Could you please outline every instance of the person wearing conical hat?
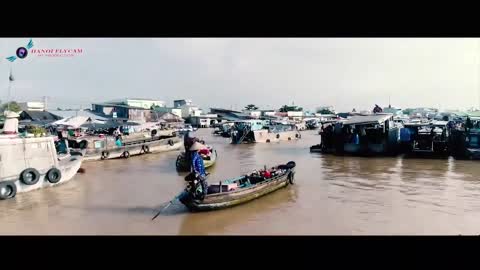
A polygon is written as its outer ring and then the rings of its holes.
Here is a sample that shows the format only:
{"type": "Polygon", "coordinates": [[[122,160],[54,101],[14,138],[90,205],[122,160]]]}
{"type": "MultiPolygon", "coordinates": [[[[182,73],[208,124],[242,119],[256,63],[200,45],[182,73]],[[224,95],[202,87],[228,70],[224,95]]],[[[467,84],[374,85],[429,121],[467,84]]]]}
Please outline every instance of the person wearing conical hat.
{"type": "Polygon", "coordinates": [[[198,180],[200,180],[202,186],[203,196],[207,195],[208,185],[206,179],[206,173],[203,159],[198,152],[202,149],[206,148],[206,146],[198,142],[196,142],[188,149],[192,152],[191,167],[192,172],[194,172],[197,177],[198,180]]]}
{"type": "Polygon", "coordinates": [[[7,111],[5,115],[6,119],[4,123],[4,127],[3,132],[5,134],[17,134],[18,132],[18,126],[19,122],[18,118],[21,116],[19,114],[11,111],[7,111]]]}

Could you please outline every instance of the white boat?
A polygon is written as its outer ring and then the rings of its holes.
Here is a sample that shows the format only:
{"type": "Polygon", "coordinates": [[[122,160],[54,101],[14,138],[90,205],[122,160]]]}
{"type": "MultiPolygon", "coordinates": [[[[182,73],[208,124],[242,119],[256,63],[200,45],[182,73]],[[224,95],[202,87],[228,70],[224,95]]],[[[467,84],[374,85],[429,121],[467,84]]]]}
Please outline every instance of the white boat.
{"type": "Polygon", "coordinates": [[[250,143],[258,142],[265,143],[284,141],[298,139],[302,138],[298,130],[294,124],[287,124],[279,122],[274,123],[267,120],[247,120],[243,121],[239,121],[235,122],[231,136],[231,144],[250,143]]]}
{"type": "Polygon", "coordinates": [[[24,138],[14,134],[12,135],[0,135],[0,200],[10,199],[16,196],[16,194],[53,186],[66,182],[72,179],[80,168],[83,160],[83,156],[71,156],[70,154],[58,155],[54,141],[54,137],[36,137],[24,138]]]}

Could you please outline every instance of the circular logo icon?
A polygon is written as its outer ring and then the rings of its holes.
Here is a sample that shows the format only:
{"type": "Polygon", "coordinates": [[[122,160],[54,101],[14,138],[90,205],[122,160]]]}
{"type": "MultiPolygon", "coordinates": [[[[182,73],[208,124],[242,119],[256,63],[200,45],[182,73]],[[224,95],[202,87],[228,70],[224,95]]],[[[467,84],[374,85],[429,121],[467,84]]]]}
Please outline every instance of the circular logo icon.
{"type": "Polygon", "coordinates": [[[27,57],[28,53],[28,50],[26,48],[22,47],[21,47],[17,49],[16,54],[18,58],[22,59],[26,57],[27,57]]]}

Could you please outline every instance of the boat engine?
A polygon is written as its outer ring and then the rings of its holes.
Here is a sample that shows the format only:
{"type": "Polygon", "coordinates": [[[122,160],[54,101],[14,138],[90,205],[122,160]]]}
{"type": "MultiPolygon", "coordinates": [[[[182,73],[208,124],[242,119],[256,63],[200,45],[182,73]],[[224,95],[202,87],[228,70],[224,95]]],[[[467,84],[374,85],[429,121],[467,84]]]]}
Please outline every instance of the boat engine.
{"type": "Polygon", "coordinates": [[[196,173],[192,172],[185,177],[185,181],[187,181],[187,185],[185,189],[185,190],[188,194],[190,199],[200,200],[204,200],[205,195],[203,191],[204,188],[208,188],[203,186],[201,181],[197,177],[196,173]]]}

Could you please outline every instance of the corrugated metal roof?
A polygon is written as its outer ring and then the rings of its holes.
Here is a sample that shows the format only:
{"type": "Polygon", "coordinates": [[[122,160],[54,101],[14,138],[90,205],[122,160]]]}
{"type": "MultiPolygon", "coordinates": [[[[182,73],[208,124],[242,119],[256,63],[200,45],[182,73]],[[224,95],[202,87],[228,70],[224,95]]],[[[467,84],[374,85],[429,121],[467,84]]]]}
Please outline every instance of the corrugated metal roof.
{"type": "Polygon", "coordinates": [[[150,108],[146,108],[134,106],[127,105],[123,104],[107,103],[93,103],[93,105],[97,105],[107,107],[118,107],[132,109],[149,110],[150,110],[150,108]]]}
{"type": "Polygon", "coordinates": [[[87,123],[90,118],[91,117],[83,116],[74,116],[66,118],[51,123],[52,126],[60,126],[58,125],[68,126],[72,127],[77,128],[86,123],[87,123]]]}
{"type": "Polygon", "coordinates": [[[52,113],[59,116],[63,118],[67,118],[77,116],[84,116],[88,117],[92,119],[104,121],[109,119],[108,117],[104,117],[96,114],[88,110],[71,111],[61,110],[59,111],[52,111],[52,113]]]}
{"type": "Polygon", "coordinates": [[[432,126],[430,125],[437,126],[446,126],[448,123],[448,121],[431,121],[429,122],[410,122],[404,123],[404,126],[415,127],[432,126]]]}
{"type": "Polygon", "coordinates": [[[360,116],[354,116],[348,119],[344,122],[344,125],[351,125],[356,124],[354,125],[364,124],[377,123],[379,124],[386,121],[387,120],[392,117],[392,114],[374,114],[376,115],[360,116]]]}
{"type": "Polygon", "coordinates": [[[48,121],[52,122],[61,119],[61,117],[57,115],[51,113],[47,111],[22,111],[20,114],[20,119],[23,120],[27,120],[31,119],[33,121],[43,121],[48,122],[48,121]]]}

